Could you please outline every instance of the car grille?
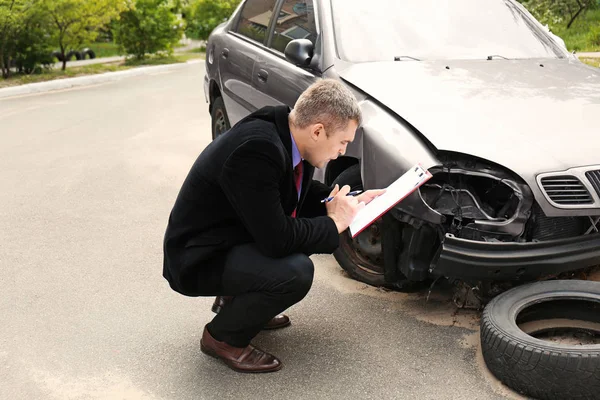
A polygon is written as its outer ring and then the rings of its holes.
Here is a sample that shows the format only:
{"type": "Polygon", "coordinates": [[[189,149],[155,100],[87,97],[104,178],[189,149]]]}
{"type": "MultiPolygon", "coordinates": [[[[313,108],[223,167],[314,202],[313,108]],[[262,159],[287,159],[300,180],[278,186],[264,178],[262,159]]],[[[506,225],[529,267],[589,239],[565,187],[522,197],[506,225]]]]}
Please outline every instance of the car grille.
{"type": "Polygon", "coordinates": [[[586,176],[589,180],[599,196],[600,196],[600,170],[595,170],[597,171],[587,171],[586,176]]]}
{"type": "Polygon", "coordinates": [[[547,217],[543,212],[539,205],[535,204],[533,205],[531,222],[533,225],[531,240],[544,241],[558,239],[563,239],[580,236],[585,233],[585,231],[589,225],[589,222],[586,226],[587,219],[580,217],[547,217]]]}
{"type": "MultiPolygon", "coordinates": [[[[566,175],[564,176],[554,176],[542,178],[541,181],[542,186],[550,199],[555,203],[561,205],[572,205],[593,204],[593,198],[587,189],[577,177],[566,175]]],[[[600,178],[600,172],[597,177],[600,178]]]]}

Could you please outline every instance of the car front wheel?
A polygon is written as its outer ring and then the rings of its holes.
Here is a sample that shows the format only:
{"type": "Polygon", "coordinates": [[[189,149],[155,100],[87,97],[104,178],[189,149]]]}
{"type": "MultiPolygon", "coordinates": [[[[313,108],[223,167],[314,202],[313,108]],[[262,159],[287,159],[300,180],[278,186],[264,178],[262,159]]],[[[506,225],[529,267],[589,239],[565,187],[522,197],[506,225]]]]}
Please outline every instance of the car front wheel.
{"type": "MultiPolygon", "coordinates": [[[[376,287],[384,287],[404,292],[411,292],[421,289],[423,283],[410,281],[399,271],[395,271],[396,280],[388,283],[385,278],[384,259],[382,243],[383,235],[383,221],[381,217],[353,239],[350,234],[348,229],[340,235],[340,245],[334,253],[336,260],[351,278],[376,287]]],[[[338,184],[340,188],[345,185],[349,185],[352,191],[363,189],[362,179],[360,173],[360,165],[356,164],[345,170],[334,180],[333,185],[338,184]]]]}
{"type": "MultiPolygon", "coordinates": [[[[342,268],[354,279],[375,286],[387,286],[384,277],[384,272],[383,255],[381,243],[382,234],[380,230],[381,222],[379,219],[353,239],[348,230],[344,231],[340,236],[340,247],[334,252],[334,256],[342,268]]],[[[343,171],[334,181],[332,185],[338,184],[340,188],[345,185],[349,185],[352,191],[363,189],[360,171],[360,165],[357,164],[343,171]]]]}

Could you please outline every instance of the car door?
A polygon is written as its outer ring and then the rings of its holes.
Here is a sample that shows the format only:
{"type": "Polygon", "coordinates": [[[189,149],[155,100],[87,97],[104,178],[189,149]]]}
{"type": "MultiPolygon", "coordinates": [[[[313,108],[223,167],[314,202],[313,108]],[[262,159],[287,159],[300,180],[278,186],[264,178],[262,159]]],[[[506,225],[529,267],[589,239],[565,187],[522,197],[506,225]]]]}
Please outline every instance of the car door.
{"type": "Polygon", "coordinates": [[[241,119],[258,108],[257,93],[252,84],[255,66],[259,53],[265,51],[271,19],[277,0],[246,0],[236,21],[229,32],[220,53],[215,56],[220,57],[219,64],[221,79],[221,89],[225,105],[231,125],[235,124],[241,119]]]}
{"type": "Polygon", "coordinates": [[[301,93],[319,78],[313,71],[297,67],[285,59],[284,52],[286,45],[293,39],[305,38],[311,40],[315,45],[318,35],[315,14],[315,5],[313,0],[280,0],[277,19],[273,21],[272,34],[268,43],[269,50],[259,54],[255,66],[253,84],[260,95],[257,99],[259,107],[271,105],[286,105],[293,107],[301,93]]]}

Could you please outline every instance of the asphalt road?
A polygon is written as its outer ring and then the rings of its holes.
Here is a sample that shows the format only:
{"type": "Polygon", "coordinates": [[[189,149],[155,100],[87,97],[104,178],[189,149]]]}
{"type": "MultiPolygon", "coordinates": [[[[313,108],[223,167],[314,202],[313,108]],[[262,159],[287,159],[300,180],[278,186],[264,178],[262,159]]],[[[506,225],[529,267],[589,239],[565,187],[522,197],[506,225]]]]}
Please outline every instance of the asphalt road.
{"type": "Polygon", "coordinates": [[[259,334],[254,343],[281,357],[285,369],[270,375],[245,375],[231,371],[221,363],[202,354],[199,347],[202,328],[211,318],[211,298],[186,298],[171,291],[162,276],[162,237],[170,210],[182,182],[195,157],[210,141],[209,118],[202,88],[203,64],[194,64],[175,71],[132,77],[116,82],[58,92],[0,100],[0,221],[0,399],[331,399],[496,399],[516,397],[489,377],[478,354],[477,314],[464,311],[455,314],[447,293],[435,291],[427,303],[424,293],[413,294],[387,293],[346,278],[332,256],[314,256],[316,276],[312,290],[304,301],[288,310],[293,326],[279,331],[259,334]]]}

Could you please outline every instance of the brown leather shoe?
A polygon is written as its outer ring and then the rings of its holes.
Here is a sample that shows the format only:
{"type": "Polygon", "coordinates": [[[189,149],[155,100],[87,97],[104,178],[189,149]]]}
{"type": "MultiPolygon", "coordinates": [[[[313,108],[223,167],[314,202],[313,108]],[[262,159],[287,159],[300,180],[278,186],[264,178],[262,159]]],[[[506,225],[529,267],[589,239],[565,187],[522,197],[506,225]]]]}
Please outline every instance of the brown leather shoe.
{"type": "Polygon", "coordinates": [[[244,348],[233,347],[224,342],[218,341],[212,337],[205,326],[201,342],[201,351],[206,354],[221,360],[232,369],[239,372],[250,373],[261,373],[274,372],[280,370],[283,366],[280,360],[274,356],[259,349],[250,344],[244,348]]]}
{"type": "Polygon", "coordinates": [[[263,328],[265,330],[272,330],[282,328],[287,326],[291,324],[289,317],[283,314],[280,314],[271,319],[263,328]]]}
{"type": "MultiPolygon", "coordinates": [[[[283,314],[280,314],[275,317],[269,321],[263,329],[266,330],[270,330],[282,328],[287,326],[291,324],[290,318],[283,314]]],[[[217,296],[211,308],[213,312],[218,314],[222,309],[224,307],[232,300],[233,296],[217,296]]]]}

